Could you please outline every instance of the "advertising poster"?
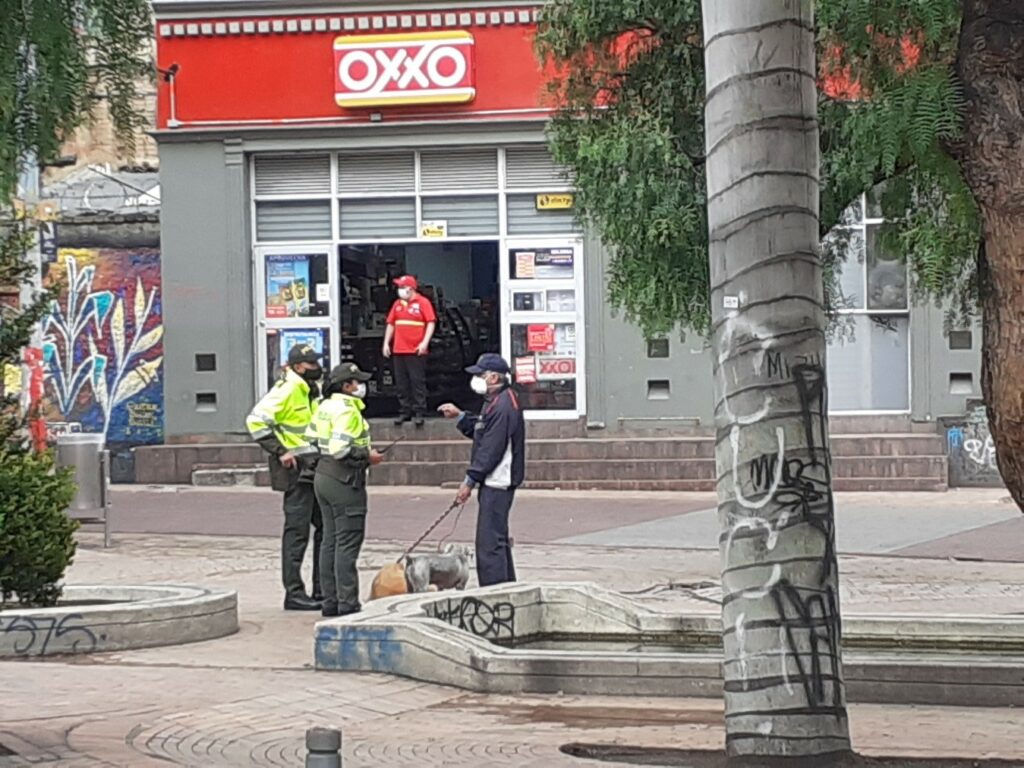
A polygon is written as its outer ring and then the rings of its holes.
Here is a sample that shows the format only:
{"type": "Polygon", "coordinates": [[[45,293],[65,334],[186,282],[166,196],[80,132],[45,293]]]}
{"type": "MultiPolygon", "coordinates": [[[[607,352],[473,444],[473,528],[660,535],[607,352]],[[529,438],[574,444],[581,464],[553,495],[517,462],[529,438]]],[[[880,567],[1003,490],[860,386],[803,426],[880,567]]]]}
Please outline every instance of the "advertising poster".
{"type": "Polygon", "coordinates": [[[282,365],[287,361],[288,353],[294,345],[307,345],[312,347],[320,354],[325,354],[323,329],[305,329],[303,330],[280,330],[280,355],[279,360],[282,365]]]}
{"type": "Polygon", "coordinates": [[[535,253],[532,251],[515,251],[515,270],[514,279],[534,279],[536,276],[535,263],[535,253]]]}
{"type": "Polygon", "coordinates": [[[268,255],[266,262],[266,314],[268,318],[304,317],[310,315],[310,257],[303,255],[268,255]]]}
{"type": "Polygon", "coordinates": [[[530,324],[527,328],[527,350],[530,352],[552,352],[555,348],[555,326],[551,324],[530,324]]]}
{"type": "Polygon", "coordinates": [[[537,382],[536,358],[532,356],[528,357],[519,357],[515,358],[515,378],[517,383],[524,384],[531,384],[537,382]]]}
{"type": "Polygon", "coordinates": [[[535,253],[535,270],[537,279],[572,279],[574,271],[574,248],[553,248],[537,249],[535,253]]]}

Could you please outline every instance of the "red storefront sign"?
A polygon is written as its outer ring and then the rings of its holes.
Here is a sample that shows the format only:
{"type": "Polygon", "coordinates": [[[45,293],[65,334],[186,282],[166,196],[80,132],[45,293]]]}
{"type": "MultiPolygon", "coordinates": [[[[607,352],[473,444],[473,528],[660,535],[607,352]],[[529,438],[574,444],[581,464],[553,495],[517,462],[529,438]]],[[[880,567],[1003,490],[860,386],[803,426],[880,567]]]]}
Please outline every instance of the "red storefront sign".
{"type": "Polygon", "coordinates": [[[576,362],[575,358],[566,357],[562,358],[545,358],[541,357],[539,360],[540,367],[537,379],[546,380],[572,378],[576,377],[576,362]]]}
{"type": "Polygon", "coordinates": [[[352,108],[391,105],[416,104],[464,103],[475,98],[474,39],[470,33],[461,31],[356,37],[338,37],[334,42],[335,62],[335,100],[339,106],[352,108]]]}
{"type": "Polygon", "coordinates": [[[554,350],[555,346],[555,325],[544,324],[546,325],[529,325],[527,328],[527,350],[530,352],[549,352],[554,350]]]}
{"type": "Polygon", "coordinates": [[[299,126],[369,123],[372,119],[386,124],[405,121],[545,119],[554,108],[546,86],[553,71],[538,62],[534,49],[536,6],[506,6],[470,11],[461,7],[414,11],[345,12],[340,1],[336,9],[304,14],[222,16],[214,13],[187,18],[157,18],[157,65],[166,75],[159,80],[158,128],[181,130],[228,127],[299,126]]]}

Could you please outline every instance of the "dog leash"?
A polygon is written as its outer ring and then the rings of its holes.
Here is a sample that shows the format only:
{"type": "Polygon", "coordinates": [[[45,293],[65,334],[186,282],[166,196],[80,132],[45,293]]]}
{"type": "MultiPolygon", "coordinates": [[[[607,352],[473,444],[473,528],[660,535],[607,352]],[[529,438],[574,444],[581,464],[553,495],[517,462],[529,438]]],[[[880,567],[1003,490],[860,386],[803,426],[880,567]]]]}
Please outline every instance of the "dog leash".
{"type": "Polygon", "coordinates": [[[443,512],[433,523],[420,538],[415,541],[395,562],[399,564],[427,538],[455,509],[461,506],[458,502],[453,502],[448,509],[443,512]]]}

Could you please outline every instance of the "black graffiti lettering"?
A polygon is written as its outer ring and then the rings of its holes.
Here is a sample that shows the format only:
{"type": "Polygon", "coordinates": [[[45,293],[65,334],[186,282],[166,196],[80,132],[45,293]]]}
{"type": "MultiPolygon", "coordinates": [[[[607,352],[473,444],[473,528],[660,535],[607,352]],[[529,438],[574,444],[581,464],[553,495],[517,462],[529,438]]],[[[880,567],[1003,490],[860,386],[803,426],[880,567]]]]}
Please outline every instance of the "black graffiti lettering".
{"type": "Polygon", "coordinates": [[[58,645],[59,653],[85,653],[95,650],[99,642],[95,634],[88,626],[76,624],[84,618],[81,614],[74,613],[58,617],[46,617],[14,616],[7,619],[5,624],[0,625],[0,632],[15,637],[12,648],[16,655],[45,655],[50,648],[51,642],[55,640],[73,639],[69,646],[66,640],[58,645]]]}
{"type": "Polygon", "coordinates": [[[429,604],[424,609],[428,616],[445,622],[461,630],[469,632],[479,637],[494,640],[514,640],[516,636],[515,629],[515,606],[509,602],[498,602],[491,604],[473,597],[467,597],[459,599],[450,599],[429,604]]]}
{"type": "Polygon", "coordinates": [[[774,351],[770,349],[766,351],[767,375],[769,379],[791,379],[790,367],[788,363],[780,352],[774,351]]]}

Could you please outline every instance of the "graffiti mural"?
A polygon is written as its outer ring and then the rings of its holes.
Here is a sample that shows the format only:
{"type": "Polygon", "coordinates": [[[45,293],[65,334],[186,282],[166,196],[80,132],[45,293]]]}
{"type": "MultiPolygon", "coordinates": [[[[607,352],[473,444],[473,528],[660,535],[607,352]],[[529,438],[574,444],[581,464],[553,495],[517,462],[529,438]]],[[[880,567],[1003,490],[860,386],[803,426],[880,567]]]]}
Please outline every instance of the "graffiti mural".
{"type": "Polygon", "coordinates": [[[136,445],[160,443],[163,439],[163,389],[162,385],[163,341],[159,250],[142,248],[138,249],[62,249],[54,263],[47,266],[46,284],[60,286],[60,294],[42,325],[46,395],[45,412],[52,432],[90,432],[106,434],[108,445],[136,445]]]}
{"type": "Polygon", "coordinates": [[[987,410],[983,404],[978,404],[968,410],[966,419],[949,424],[947,428],[950,474],[950,485],[956,487],[1004,487],[998,468],[994,443],[988,427],[987,410]]]}

